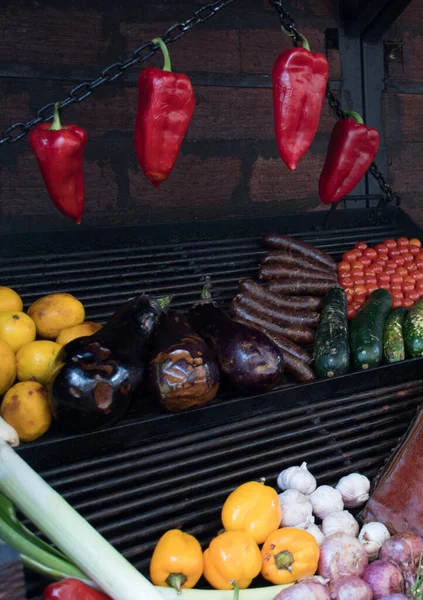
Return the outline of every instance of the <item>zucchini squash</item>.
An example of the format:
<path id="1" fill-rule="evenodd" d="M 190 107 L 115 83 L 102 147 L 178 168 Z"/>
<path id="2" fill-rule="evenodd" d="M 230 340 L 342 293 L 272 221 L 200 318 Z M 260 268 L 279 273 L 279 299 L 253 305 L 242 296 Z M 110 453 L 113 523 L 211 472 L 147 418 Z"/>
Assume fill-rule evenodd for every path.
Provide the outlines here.
<path id="1" fill-rule="evenodd" d="M 404 324 L 404 340 L 407 354 L 411 357 L 416 357 L 423 356 L 423 299 L 421 299 L 412 307 L 405 319 Z"/>
<path id="2" fill-rule="evenodd" d="M 342 288 L 337 286 L 329 290 L 324 299 L 322 311 L 316 333 L 314 352 L 314 367 L 317 375 L 325 378 L 343 374 L 348 371 L 350 362 L 349 337 L 347 315 L 347 305 L 345 292 Z"/>
<path id="3" fill-rule="evenodd" d="M 383 359 L 385 363 L 390 364 L 399 362 L 405 359 L 405 346 L 403 334 L 403 330 L 404 320 L 409 311 L 407 307 L 397 307 L 390 312 L 385 321 L 383 336 Z"/>

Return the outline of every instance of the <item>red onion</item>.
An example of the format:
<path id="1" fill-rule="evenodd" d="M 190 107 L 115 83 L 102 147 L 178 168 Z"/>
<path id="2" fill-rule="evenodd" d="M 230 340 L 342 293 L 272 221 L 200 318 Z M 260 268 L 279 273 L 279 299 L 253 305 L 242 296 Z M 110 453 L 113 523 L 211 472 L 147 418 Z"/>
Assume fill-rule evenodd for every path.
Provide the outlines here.
<path id="1" fill-rule="evenodd" d="M 399 593 L 397 594 L 395 593 L 388 596 L 384 596 L 381 600 L 410 600 L 410 597 L 405 595 L 406 594 Z"/>
<path id="2" fill-rule="evenodd" d="M 373 600 L 373 593 L 371 587 L 359 577 L 355 576 L 348 576 L 344 577 L 341 577 L 330 584 L 330 596 L 332 600 Z"/>
<path id="3" fill-rule="evenodd" d="M 419 536 L 410 532 L 397 534 L 393 536 L 385 542 L 382 546 L 379 556 L 380 560 L 389 560 L 396 564 L 400 568 L 405 579 L 407 589 L 413 586 L 416 578 L 420 557 L 423 552 L 423 539 Z"/>
<path id="4" fill-rule="evenodd" d="M 320 556 L 318 566 L 318 574 L 332 581 L 345 576 L 356 576 L 360 577 L 368 564 L 368 559 L 366 551 L 357 539 L 349 535 L 342 533 L 335 533 L 325 539 L 320 548 Z"/>
<path id="5" fill-rule="evenodd" d="M 330 600 L 330 597 L 328 587 L 318 582 L 310 581 L 306 583 L 298 583 L 281 591 L 273 600 Z"/>
<path id="6" fill-rule="evenodd" d="M 368 566 L 364 573 L 363 578 L 373 590 L 374 599 L 378 600 L 390 594 L 404 592 L 404 578 L 398 566 L 388 561 L 376 560 Z"/>

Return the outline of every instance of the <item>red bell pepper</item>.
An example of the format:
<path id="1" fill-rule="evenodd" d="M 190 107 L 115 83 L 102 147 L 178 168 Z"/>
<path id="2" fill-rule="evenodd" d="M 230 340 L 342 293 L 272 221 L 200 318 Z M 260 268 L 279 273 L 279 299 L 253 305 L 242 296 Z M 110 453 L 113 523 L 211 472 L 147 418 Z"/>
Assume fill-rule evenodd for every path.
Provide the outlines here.
<path id="1" fill-rule="evenodd" d="M 340 121 L 334 126 L 329 143 L 327 154 L 319 182 L 319 195 L 323 203 L 331 204 L 339 200 L 352 191 L 365 174 L 375 158 L 380 146 L 380 137 L 377 130 L 365 125 L 361 116 L 353 112 L 345 112 L 351 116 Z"/>
<path id="2" fill-rule="evenodd" d="M 290 170 L 295 170 L 299 161 L 309 148 L 315 136 L 320 119 L 324 100 L 328 77 L 328 62 L 324 55 L 311 53 L 307 40 L 303 39 L 303 47 L 286 50 L 279 55 L 274 66 L 272 74 L 275 136 L 281 158 Z"/>
<path id="3" fill-rule="evenodd" d="M 60 105 L 56 104 L 54 110 L 53 124 L 41 123 L 30 132 L 29 137 L 31 146 L 39 164 L 43 178 L 49 194 L 58 210 L 80 224 L 84 206 L 83 154 L 87 143 L 87 131 L 73 124 L 61 125 L 58 109 Z"/>
<path id="4" fill-rule="evenodd" d="M 138 82 L 139 90 L 138 109 L 135 126 L 135 147 L 137 156 L 141 169 L 155 187 L 159 187 L 160 183 L 168 177 L 177 159 L 185 135 L 192 118 L 195 106 L 195 98 L 191 82 L 187 75 L 172 73 L 169 54 L 166 46 L 161 39 L 157 38 L 152 41 L 160 45 L 165 58 L 163 69 L 148 67 L 141 71 Z"/>
<path id="5" fill-rule="evenodd" d="M 50 584 L 44 591 L 43 600 L 111 600 L 109 597 L 77 579 L 70 578 L 62 581 Z"/>

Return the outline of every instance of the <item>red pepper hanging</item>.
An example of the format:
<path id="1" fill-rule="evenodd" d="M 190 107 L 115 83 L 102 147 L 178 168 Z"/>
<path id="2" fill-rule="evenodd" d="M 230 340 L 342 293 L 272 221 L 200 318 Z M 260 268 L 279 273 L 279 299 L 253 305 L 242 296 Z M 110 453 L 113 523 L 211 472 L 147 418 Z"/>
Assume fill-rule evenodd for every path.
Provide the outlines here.
<path id="1" fill-rule="evenodd" d="M 58 110 L 60 105 L 55 104 L 53 124 L 42 123 L 35 127 L 29 134 L 29 141 L 39 164 L 42 175 L 49 194 L 58 210 L 67 216 L 73 219 L 79 224 L 83 213 L 84 201 L 83 153 L 88 140 L 86 131 L 75 125 L 69 124 L 65 125 L 61 124 Z"/>
<path id="2" fill-rule="evenodd" d="M 193 115 L 195 104 L 195 98 L 191 82 L 186 74 L 172 74 L 169 54 L 166 46 L 160 38 L 156 38 L 152 42 L 159 43 L 165 58 L 163 70 L 155 67 L 147 67 L 140 74 L 138 82 L 139 92 L 138 109 L 135 126 L 135 147 L 137 156 L 141 169 L 156 188 L 168 177 L 176 161 L 185 135 Z"/>
<path id="3" fill-rule="evenodd" d="M 70 578 L 62 581 L 50 584 L 44 591 L 43 600 L 111 600 L 109 597 L 79 580 Z"/>
<path id="4" fill-rule="evenodd" d="M 334 126 L 330 139 L 326 158 L 319 182 L 319 195 L 323 203 L 331 204 L 339 200 L 352 191 L 365 174 L 375 158 L 379 149 L 380 139 L 378 131 L 365 125 L 361 116 L 354 112 L 345 112 L 350 117 L 340 121 Z"/>
<path id="5" fill-rule="evenodd" d="M 328 62 L 324 55 L 311 53 L 307 40 L 303 37 L 303 47 L 286 50 L 279 55 L 274 66 L 272 74 L 273 86 L 274 116 L 275 134 L 280 156 L 290 170 L 295 170 L 299 161 L 309 148 L 315 136 L 320 119 L 324 100 L 328 77 Z"/>

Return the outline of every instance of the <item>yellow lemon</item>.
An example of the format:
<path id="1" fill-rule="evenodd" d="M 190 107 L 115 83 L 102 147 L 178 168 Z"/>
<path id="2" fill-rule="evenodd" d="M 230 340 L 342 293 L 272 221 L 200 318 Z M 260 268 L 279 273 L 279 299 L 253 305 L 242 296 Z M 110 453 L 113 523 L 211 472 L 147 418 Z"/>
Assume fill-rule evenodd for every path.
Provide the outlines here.
<path id="1" fill-rule="evenodd" d="M 2 311 L 0 314 L 0 339 L 1 339 L 9 343 L 15 353 L 25 344 L 35 340 L 36 334 L 36 327 L 33 321 L 29 316 L 22 312 L 16 311 Z"/>
<path id="2" fill-rule="evenodd" d="M 43 384 L 47 384 L 50 378 L 52 365 L 56 357 L 62 346 L 57 343 L 50 341 L 33 341 L 21 347 L 16 356 L 17 375 L 18 381 L 26 381 L 32 378 Z"/>
<path id="3" fill-rule="evenodd" d="M 63 345 L 67 344 L 75 339 L 82 337 L 89 336 L 98 331 L 103 327 L 99 324 L 93 322 L 87 321 L 82 324 L 67 328 L 62 330 L 56 339 L 56 343 Z"/>
<path id="4" fill-rule="evenodd" d="M 0 311 L 22 311 L 23 307 L 23 303 L 20 297 L 13 289 L 6 287 L 0 285 Z"/>
<path id="5" fill-rule="evenodd" d="M 82 303 L 70 294 L 61 293 L 46 296 L 39 299 L 29 307 L 28 313 L 35 323 L 39 337 L 53 340 L 57 338 L 60 332 L 64 329 L 81 324 L 85 318 L 85 311 Z"/>
<path id="6" fill-rule="evenodd" d="M 0 416 L 16 430 L 21 441 L 26 442 L 31 442 L 42 436 L 49 428 L 52 421 L 52 417 L 46 390 L 40 383 L 31 381 L 18 383 L 10 388 L 4 397 L 0 410 Z"/>
<path id="7" fill-rule="evenodd" d="M 0 339 L 0 396 L 9 389 L 14 382 L 16 375 L 16 361 L 15 354 L 13 350 L 9 344 L 5 341 Z"/>

